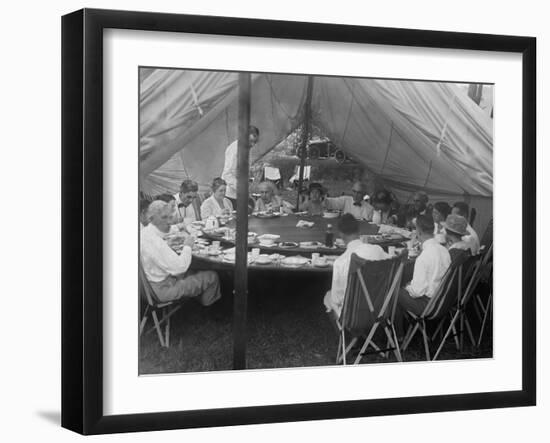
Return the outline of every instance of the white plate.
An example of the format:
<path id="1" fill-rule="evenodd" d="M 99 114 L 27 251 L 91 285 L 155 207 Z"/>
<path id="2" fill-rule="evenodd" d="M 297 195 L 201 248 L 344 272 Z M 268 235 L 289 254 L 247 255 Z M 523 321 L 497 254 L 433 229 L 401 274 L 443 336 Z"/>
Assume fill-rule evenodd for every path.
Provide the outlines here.
<path id="1" fill-rule="evenodd" d="M 281 262 L 283 265 L 292 266 L 302 266 L 308 263 L 310 261 L 309 260 L 303 257 L 298 256 L 294 256 L 292 257 L 288 257 L 284 258 Z"/>

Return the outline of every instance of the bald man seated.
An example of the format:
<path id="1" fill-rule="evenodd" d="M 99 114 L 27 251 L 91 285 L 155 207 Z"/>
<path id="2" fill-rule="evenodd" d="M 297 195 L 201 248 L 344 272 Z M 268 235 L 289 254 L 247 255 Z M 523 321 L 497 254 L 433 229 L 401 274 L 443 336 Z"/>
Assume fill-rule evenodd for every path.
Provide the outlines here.
<path id="1" fill-rule="evenodd" d="M 185 297 L 196 298 L 203 306 L 209 306 L 216 302 L 221 296 L 218 275 L 213 271 L 188 271 L 192 260 L 192 247 L 195 240 L 193 236 L 189 236 L 185 239 L 184 246 L 180 254 L 171 249 L 165 240 L 165 236 L 169 233 L 171 224 L 173 220 L 173 208 L 167 203 L 159 200 L 151 203 L 147 211 L 149 224 L 141 229 L 140 238 L 141 260 L 145 275 L 156 295 L 161 302 L 173 301 Z"/>

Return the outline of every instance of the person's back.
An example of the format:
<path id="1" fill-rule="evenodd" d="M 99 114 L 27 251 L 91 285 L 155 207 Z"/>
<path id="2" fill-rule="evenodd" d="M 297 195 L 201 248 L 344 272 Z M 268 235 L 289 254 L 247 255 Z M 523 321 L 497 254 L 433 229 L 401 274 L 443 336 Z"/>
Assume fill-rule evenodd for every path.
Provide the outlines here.
<path id="1" fill-rule="evenodd" d="M 351 255 L 355 253 L 360 257 L 366 260 L 382 260 L 389 257 L 380 246 L 363 243 L 359 237 L 359 225 L 357 220 L 350 214 L 344 214 L 338 223 L 338 229 L 343 235 L 346 246 L 346 251 L 335 260 L 333 267 L 333 274 L 331 290 L 325 296 L 324 303 L 328 312 L 333 311 L 338 316 L 340 316 L 346 291 Z"/>

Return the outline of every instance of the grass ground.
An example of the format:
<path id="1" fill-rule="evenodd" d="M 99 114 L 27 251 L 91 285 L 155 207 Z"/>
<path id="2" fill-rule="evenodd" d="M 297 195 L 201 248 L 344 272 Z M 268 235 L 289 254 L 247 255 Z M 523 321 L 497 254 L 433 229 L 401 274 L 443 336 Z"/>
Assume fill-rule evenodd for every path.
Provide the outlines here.
<path id="1" fill-rule="evenodd" d="M 322 298 L 331 281 L 324 277 L 312 277 L 305 275 L 298 275 L 284 279 L 274 279 L 267 274 L 251 274 L 249 294 L 247 368 L 283 368 L 334 365 L 338 341 L 338 337 L 324 310 Z M 140 342 L 139 373 L 144 374 L 230 370 L 232 366 L 232 317 L 231 278 L 229 274 L 222 274 L 223 302 L 220 319 L 208 310 L 190 300 L 172 319 L 171 348 L 161 348 L 155 332 L 142 336 Z M 439 359 L 461 359 L 492 357 L 492 337 L 488 334 L 479 349 L 466 344 L 463 352 L 458 352 L 453 343 L 449 341 Z M 424 360 L 423 346 L 419 334 L 405 354 L 406 361 Z M 364 364 L 387 361 L 378 355 L 369 355 L 363 359 Z M 392 354 L 388 361 L 396 361 Z"/>

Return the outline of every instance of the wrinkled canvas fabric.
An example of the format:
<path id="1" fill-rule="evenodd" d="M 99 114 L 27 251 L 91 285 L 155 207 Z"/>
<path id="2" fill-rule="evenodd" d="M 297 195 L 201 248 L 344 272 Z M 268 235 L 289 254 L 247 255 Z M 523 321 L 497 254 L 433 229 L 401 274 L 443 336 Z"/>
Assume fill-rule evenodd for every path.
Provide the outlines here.
<path id="1" fill-rule="evenodd" d="M 403 201 L 407 201 L 415 190 L 422 188 L 430 195 L 431 201 L 444 200 L 451 202 L 465 199 L 477 207 L 483 218 L 491 217 L 492 211 L 493 174 L 492 166 L 493 120 L 468 97 L 465 89 L 449 83 L 326 77 L 314 77 L 312 104 L 312 114 L 316 124 L 322 127 L 334 143 L 363 165 L 371 175 L 378 177 Z M 142 79 L 140 94 L 140 158 L 141 190 L 148 194 L 176 192 L 182 179 L 187 177 L 197 181 L 202 190 L 207 189 L 213 177 L 220 176 L 223 169 L 224 149 L 237 138 L 237 113 L 238 73 L 155 69 Z M 251 123 L 261 129 L 260 141 L 251 154 L 251 163 L 262 157 L 298 126 L 303 118 L 308 77 L 290 75 L 252 74 Z"/>

